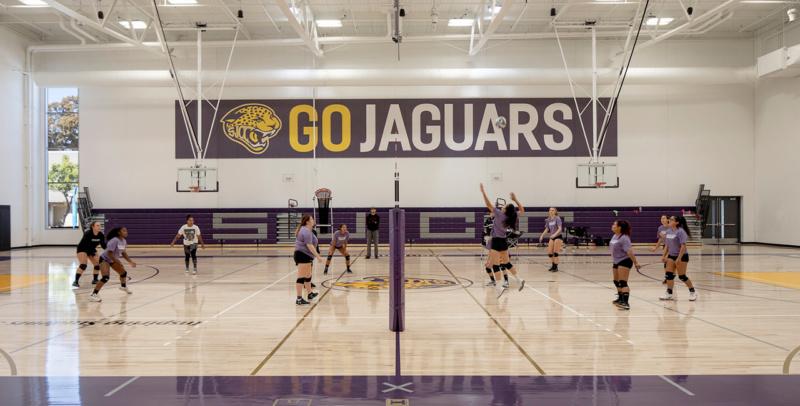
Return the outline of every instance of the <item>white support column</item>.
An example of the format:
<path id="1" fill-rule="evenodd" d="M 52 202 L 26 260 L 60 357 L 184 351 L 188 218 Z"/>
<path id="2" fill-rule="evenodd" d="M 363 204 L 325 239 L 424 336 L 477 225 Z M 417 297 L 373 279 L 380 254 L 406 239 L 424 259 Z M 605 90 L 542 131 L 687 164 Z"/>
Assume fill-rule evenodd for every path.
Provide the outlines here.
<path id="1" fill-rule="evenodd" d="M 197 83 L 196 81 L 197 89 L 196 98 L 197 118 L 196 131 L 198 146 L 198 157 L 202 157 L 203 153 L 202 136 L 203 132 L 202 125 L 202 107 L 203 103 L 202 96 L 202 30 L 197 30 Z"/>
<path id="2" fill-rule="evenodd" d="M 592 133 L 593 137 L 592 152 L 592 163 L 598 163 L 598 147 L 597 114 L 597 65 L 596 42 L 596 29 L 592 26 L 592 92 Z"/>

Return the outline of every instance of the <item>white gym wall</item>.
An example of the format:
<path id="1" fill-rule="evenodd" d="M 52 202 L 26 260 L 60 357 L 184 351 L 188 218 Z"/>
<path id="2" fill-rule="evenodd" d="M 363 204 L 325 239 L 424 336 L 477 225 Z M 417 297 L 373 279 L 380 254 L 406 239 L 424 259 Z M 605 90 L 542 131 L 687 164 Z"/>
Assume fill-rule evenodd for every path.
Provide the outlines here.
<path id="1" fill-rule="evenodd" d="M 644 69 L 627 79 L 618 110 L 619 156 L 605 160 L 619 164 L 620 189 L 582 190 L 575 189 L 576 163 L 586 160 L 571 158 L 512 158 L 400 159 L 402 204 L 411 207 L 456 207 L 481 205 L 477 184 L 484 181 L 491 196 L 502 196 L 514 190 L 528 206 L 692 206 L 701 182 L 718 195 L 743 195 L 743 241 L 756 241 L 755 222 L 755 78 L 744 73 L 754 65 L 753 41 L 667 41 L 636 52 L 632 67 Z M 175 193 L 176 169 L 191 162 L 174 160 L 174 101 L 177 95 L 166 75 L 166 61 L 153 55 L 132 51 L 42 52 L 35 54 L 36 83 L 42 87 L 80 86 L 81 186 L 89 186 L 97 208 L 284 207 L 288 198 L 295 198 L 307 207 L 317 186 L 333 189 L 336 206 L 391 206 L 393 201 L 392 159 L 284 160 L 251 159 L 208 161 L 206 165 L 219 168 L 220 193 L 193 194 Z M 282 99 L 311 98 L 313 88 L 303 85 L 303 76 L 291 79 L 292 70 L 314 75 L 318 98 L 571 97 L 558 48 L 554 41 L 511 41 L 492 47 L 473 59 L 447 45 L 402 44 L 400 62 L 396 61 L 395 45 L 351 45 L 327 54 L 324 59 L 314 60 L 306 50 L 298 48 L 239 48 L 231 66 L 231 80 L 223 95 L 225 99 Z M 565 41 L 565 52 L 574 77 L 587 84 L 591 53 L 588 41 Z M 204 70 L 224 70 L 229 49 L 204 49 Z M 434 85 L 449 73 L 472 68 L 482 68 L 483 78 Z M 610 68 L 610 56 L 621 50 L 616 42 L 599 44 L 599 65 Z M 60 243 L 65 231 L 36 229 L 38 244 Z M 364 78 L 319 74 L 327 69 L 363 69 L 374 74 Z M 195 63 L 192 49 L 177 49 L 180 65 L 192 70 Z M 418 80 L 393 79 L 393 73 L 413 69 L 420 73 Z M 489 180 L 492 173 L 502 173 L 502 183 Z M 284 173 L 294 174 L 294 182 L 283 182 Z M 584 142 L 578 133 L 574 142 Z"/>

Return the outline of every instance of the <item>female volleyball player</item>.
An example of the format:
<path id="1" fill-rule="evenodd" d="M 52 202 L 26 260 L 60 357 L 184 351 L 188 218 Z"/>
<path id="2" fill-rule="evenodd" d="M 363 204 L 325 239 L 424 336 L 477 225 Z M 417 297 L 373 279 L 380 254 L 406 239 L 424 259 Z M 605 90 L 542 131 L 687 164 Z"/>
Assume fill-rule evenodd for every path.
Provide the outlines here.
<path id="1" fill-rule="evenodd" d="M 296 231 L 296 236 L 294 256 L 294 260 L 298 268 L 298 277 L 296 281 L 296 292 L 297 294 L 296 305 L 303 305 L 311 303 L 303 299 L 302 295 L 303 287 L 306 289 L 308 300 L 311 300 L 319 294 L 313 293 L 311 287 L 312 263 L 315 256 L 322 263 L 322 258 L 315 248 L 318 243 L 318 239 L 312 232 L 314 225 L 314 219 L 308 214 L 302 216 L 300 224 Z"/>
<path id="2" fill-rule="evenodd" d="M 669 217 L 671 216 L 665 214 L 661 216 L 661 225 L 658 229 L 657 236 L 658 239 L 656 245 L 651 250 L 651 252 L 655 252 L 663 242 L 665 245 L 665 239 L 667 231 L 671 229 L 669 226 Z M 667 284 L 667 279 L 665 278 L 661 284 Z M 666 273 L 666 263 L 664 263 L 664 268 Z"/>
<path id="3" fill-rule="evenodd" d="M 624 220 L 618 220 L 613 223 L 612 228 L 614 235 L 609 243 L 612 258 L 614 285 L 616 286 L 618 294 L 618 299 L 612 303 L 618 307 L 625 310 L 630 310 L 629 297 L 630 289 L 628 285 L 628 280 L 631 270 L 634 266 L 638 269 L 642 267 L 638 263 L 632 250 L 632 246 L 630 238 L 631 230 L 630 224 Z"/>
<path id="4" fill-rule="evenodd" d="M 128 234 L 126 227 L 117 227 L 108 232 L 106 238 L 108 242 L 105 250 L 100 256 L 100 269 L 102 276 L 88 300 L 96 303 L 102 301 L 98 294 L 100 290 L 109 279 L 110 269 L 114 269 L 119 274 L 121 286 L 118 288 L 130 295 L 133 292 L 126 286 L 127 278 L 127 273 L 120 261 L 120 256 L 125 258 L 134 269 L 137 264 L 130 258 L 126 252 L 126 238 Z"/>
<path id="5" fill-rule="evenodd" d="M 350 234 L 347 230 L 347 226 L 343 223 L 333 235 L 323 274 L 327 274 L 335 250 L 337 250 L 345 257 L 347 269 L 345 273 L 351 274 L 353 273 L 350 268 L 350 256 L 347 250 L 347 246 Z"/>
<path id="6" fill-rule="evenodd" d="M 487 208 L 494 214 L 491 233 L 491 245 L 489 253 L 491 261 L 494 279 L 499 280 L 503 268 L 507 269 L 515 280 L 519 283 L 519 290 L 522 290 L 525 281 L 518 274 L 515 268 L 510 262 L 510 258 L 508 254 L 508 244 L 506 236 L 508 227 L 516 230 L 517 217 L 518 218 L 517 212 L 513 204 L 507 204 L 501 208 L 493 206 L 486 195 L 483 185 L 479 184 Z M 519 207 L 519 212 L 524 214 L 524 209 L 518 201 L 514 193 L 510 193 L 510 197 Z M 497 285 L 497 297 L 499 298 L 508 287 L 501 285 Z"/>
<path id="7" fill-rule="evenodd" d="M 558 216 L 558 212 L 556 208 L 552 207 L 549 210 L 549 216 L 545 222 L 546 227 L 539 239 L 541 243 L 545 235 L 549 230 L 550 236 L 548 244 L 548 255 L 551 260 L 551 267 L 549 271 L 558 273 L 559 253 L 563 243 L 563 234 L 562 219 Z"/>
<path id="8" fill-rule="evenodd" d="M 665 295 L 660 297 L 661 300 L 674 300 L 673 290 L 674 286 L 675 273 L 677 269 L 678 278 L 686 284 L 690 292 L 689 300 L 694 302 L 697 298 L 697 294 L 690 279 L 685 275 L 689 260 L 689 256 L 686 247 L 686 243 L 691 234 L 685 218 L 681 216 L 672 216 L 669 221 L 670 229 L 665 236 L 666 244 L 663 252 L 662 261 L 666 263 L 667 267 L 666 277 L 667 279 L 667 291 Z"/>
<path id="9" fill-rule="evenodd" d="M 94 267 L 92 284 L 95 285 L 98 283 L 98 276 L 100 272 L 99 257 L 96 248 L 99 244 L 104 250 L 106 247 L 105 237 L 101 231 L 101 224 L 97 220 L 91 223 L 90 229 L 83 236 L 77 247 L 77 257 L 80 263 L 79 268 L 76 272 L 74 281 L 72 287 L 75 289 L 79 288 L 79 279 L 87 268 L 87 263 L 90 259 Z"/>
<path id="10" fill-rule="evenodd" d="M 205 249 L 200 230 L 198 226 L 194 225 L 194 221 L 191 214 L 187 214 L 186 219 L 187 223 L 181 227 L 170 245 L 172 248 L 179 237 L 183 236 L 183 242 L 185 258 L 185 273 L 189 274 L 189 264 L 190 256 L 194 267 L 192 274 L 197 275 L 197 259 L 196 254 L 198 241 L 200 242 L 202 249 Z"/>

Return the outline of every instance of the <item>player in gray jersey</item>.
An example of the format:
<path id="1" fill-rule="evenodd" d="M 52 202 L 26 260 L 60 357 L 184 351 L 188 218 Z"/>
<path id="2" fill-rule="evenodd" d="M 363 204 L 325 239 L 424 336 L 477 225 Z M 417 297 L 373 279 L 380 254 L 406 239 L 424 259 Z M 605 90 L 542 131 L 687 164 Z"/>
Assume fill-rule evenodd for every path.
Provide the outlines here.
<path id="1" fill-rule="evenodd" d="M 686 276 L 686 272 L 689 260 L 689 255 L 687 251 L 686 244 L 691 234 L 685 218 L 681 216 L 671 216 L 669 224 L 671 229 L 667 233 L 665 238 L 666 242 L 662 257 L 662 261 L 666 263 L 667 267 L 666 277 L 668 281 L 666 294 L 658 298 L 661 300 L 674 300 L 673 290 L 674 286 L 675 273 L 677 272 L 678 278 L 686 284 L 690 292 L 689 300 L 694 302 L 697 298 L 697 294 L 690 279 Z"/>
<path id="2" fill-rule="evenodd" d="M 525 282 L 519 275 L 513 264 L 511 264 L 508 252 L 507 230 L 510 228 L 516 231 L 517 225 L 518 214 L 513 204 L 507 204 L 499 208 L 492 205 L 485 193 L 483 185 L 480 183 L 480 189 L 486 206 L 494 216 L 491 231 L 491 245 L 489 253 L 491 260 L 493 274 L 495 280 L 499 280 L 503 269 L 508 270 L 512 277 L 519 285 L 519 291 L 523 289 Z M 519 207 L 519 213 L 524 213 L 524 209 L 516 198 L 513 192 L 509 194 L 511 198 Z M 496 286 L 498 299 L 504 293 L 507 287 L 501 285 Z"/>
<path id="3" fill-rule="evenodd" d="M 562 220 L 558 215 L 558 210 L 554 207 L 549 208 L 549 216 L 545 221 L 545 229 L 538 240 L 541 243 L 546 233 L 550 232 L 550 238 L 548 244 L 548 255 L 551 261 L 551 268 L 547 270 L 554 272 L 558 272 L 559 256 L 559 252 L 563 243 L 563 224 Z"/>
<path id="4" fill-rule="evenodd" d="M 345 257 L 347 270 L 345 271 L 348 275 L 353 273 L 350 267 L 350 256 L 347 250 L 347 245 L 349 240 L 350 234 L 347 230 L 347 226 L 343 223 L 333 235 L 323 274 L 327 274 L 335 250 L 337 250 Z"/>
<path id="5" fill-rule="evenodd" d="M 657 234 L 657 242 L 655 246 L 651 250 L 651 252 L 655 252 L 659 248 L 662 243 L 666 244 L 666 235 L 667 231 L 671 229 L 669 226 L 669 220 L 670 216 L 665 214 L 661 216 L 661 225 L 658 229 Z M 662 282 L 662 284 L 667 284 L 667 280 L 665 275 L 665 279 Z M 664 263 L 664 269 L 666 274 L 666 263 Z"/>
<path id="6" fill-rule="evenodd" d="M 612 228 L 614 235 L 609 242 L 612 259 L 614 284 L 617 288 L 618 298 L 611 303 L 624 310 L 630 310 L 629 302 L 630 290 L 628 283 L 630 272 L 633 267 L 641 268 L 632 250 L 632 246 L 630 238 L 631 230 L 630 224 L 624 220 L 618 220 L 613 223 Z"/>

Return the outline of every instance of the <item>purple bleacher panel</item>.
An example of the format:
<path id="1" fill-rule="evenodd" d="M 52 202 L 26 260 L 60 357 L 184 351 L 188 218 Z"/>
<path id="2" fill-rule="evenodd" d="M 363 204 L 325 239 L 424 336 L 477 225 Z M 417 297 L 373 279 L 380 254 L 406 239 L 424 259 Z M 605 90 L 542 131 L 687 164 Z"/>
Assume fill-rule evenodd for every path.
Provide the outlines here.
<path id="1" fill-rule="evenodd" d="M 129 231 L 128 243 L 133 244 L 168 244 L 176 234 L 181 225 L 185 224 L 185 214 L 192 214 L 206 244 L 220 244 L 223 240 L 227 244 L 275 244 L 277 240 L 278 215 L 287 213 L 286 208 L 252 209 L 230 209 L 194 209 L 95 209 L 96 213 L 105 215 L 105 230 L 124 225 Z M 487 212 L 485 207 L 450 208 L 426 207 L 422 208 L 405 208 L 405 241 L 413 243 L 479 243 L 483 225 L 483 216 Z M 654 242 L 653 238 L 660 224 L 661 214 L 681 215 L 683 210 L 695 210 L 690 207 L 660 207 L 642 207 L 642 211 L 634 212 L 640 207 L 558 207 L 561 213 L 572 213 L 564 222 L 565 227 L 588 227 L 588 234 L 608 239 L 612 236 L 610 228 L 615 220 L 622 219 L 630 221 L 633 231 L 631 240 L 635 243 Z M 365 244 L 365 217 L 369 210 L 365 208 L 335 208 L 333 212 L 333 225 L 347 224 L 351 235 L 350 244 Z M 520 218 L 520 229 L 526 232 L 522 241 L 531 240 L 536 241 L 544 228 L 544 221 L 548 207 L 528 207 L 525 214 L 538 213 L 534 216 Z M 379 244 L 389 243 L 389 209 L 380 207 L 377 211 L 382 220 Z M 298 213 L 312 213 L 312 208 L 299 208 Z"/>

